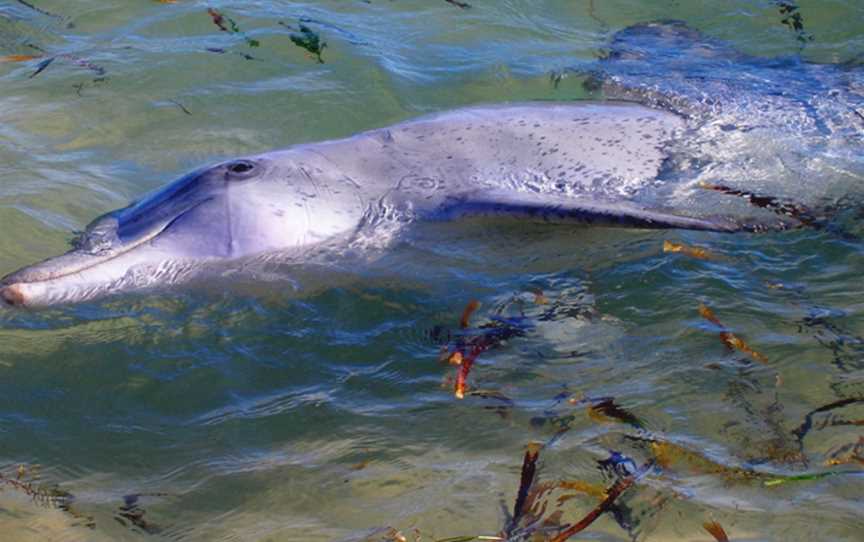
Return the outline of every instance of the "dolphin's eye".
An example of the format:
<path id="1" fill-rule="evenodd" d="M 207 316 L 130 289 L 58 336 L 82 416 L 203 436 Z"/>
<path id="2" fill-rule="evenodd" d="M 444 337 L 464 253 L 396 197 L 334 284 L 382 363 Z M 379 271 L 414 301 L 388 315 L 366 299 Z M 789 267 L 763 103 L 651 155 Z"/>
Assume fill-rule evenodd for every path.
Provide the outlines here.
<path id="1" fill-rule="evenodd" d="M 252 162 L 244 160 L 240 160 L 231 163 L 227 165 L 227 169 L 229 173 L 241 175 L 246 174 L 250 172 L 255 169 L 255 164 Z"/>

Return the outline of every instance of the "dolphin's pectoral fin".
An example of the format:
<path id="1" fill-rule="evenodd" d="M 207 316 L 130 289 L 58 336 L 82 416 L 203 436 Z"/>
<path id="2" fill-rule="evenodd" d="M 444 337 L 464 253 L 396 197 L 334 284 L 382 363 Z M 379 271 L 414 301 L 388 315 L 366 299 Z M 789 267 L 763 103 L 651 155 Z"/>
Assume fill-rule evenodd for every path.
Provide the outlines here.
<path id="1" fill-rule="evenodd" d="M 756 231 L 787 229 L 782 225 L 756 225 L 740 223 L 723 218 L 702 218 L 683 216 L 640 207 L 632 202 L 615 202 L 589 197 L 579 198 L 522 192 L 506 193 L 495 191 L 485 191 L 448 199 L 431 218 L 439 220 L 448 220 L 472 217 L 517 218 L 549 223 L 578 224 L 646 229 L 684 229 L 723 232 Z"/>

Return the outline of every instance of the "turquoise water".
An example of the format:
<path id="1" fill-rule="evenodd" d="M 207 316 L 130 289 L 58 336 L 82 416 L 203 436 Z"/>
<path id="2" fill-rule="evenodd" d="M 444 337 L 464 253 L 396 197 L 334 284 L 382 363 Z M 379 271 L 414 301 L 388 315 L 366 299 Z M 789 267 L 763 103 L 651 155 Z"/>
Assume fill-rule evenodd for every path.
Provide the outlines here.
<path id="1" fill-rule="evenodd" d="M 711 540 L 701 524 L 716 519 L 734 540 L 861 540 L 861 458 L 854 455 L 864 412 L 864 356 L 859 205 L 862 178 L 860 100 L 816 136 L 800 120 L 800 110 L 826 110 L 862 92 L 863 6 L 849 1 L 473 1 L 467 10 L 442 0 L 278 2 L 3 1 L 0 11 L 0 275 L 62 251 L 86 223 L 195 167 L 233 156 L 341 136 L 432 112 L 476 103 L 603 98 L 584 86 L 585 72 L 607 49 L 617 31 L 645 21 L 676 18 L 728 47 L 720 71 L 687 73 L 715 99 L 733 106 L 692 137 L 693 167 L 680 167 L 678 182 L 713 180 L 823 206 L 847 195 L 824 229 L 735 236 L 688 232 L 635 232 L 513 225 L 451 224 L 422 227 L 363 272 L 334 274 L 323 287 L 298 297 L 282 283 L 245 282 L 124 296 L 54 310 L 0 311 L 0 525 L 3 540 L 386 540 L 388 526 L 426 540 L 501 532 L 516 495 L 525 446 L 540 441 L 540 478 L 610 486 L 614 479 L 596 467 L 613 450 L 659 465 L 627 491 L 581 538 L 599 540 Z M 468 384 L 507 397 L 453 396 L 453 368 L 439 362 L 441 349 L 458 347 L 460 314 L 472 298 L 482 303 L 470 320 L 474 328 L 494 322 L 514 336 L 479 355 Z M 641 428 L 589 411 L 579 397 L 609 397 L 642 421 Z M 725 348 L 717 327 L 699 315 L 701 302 L 767 362 Z M 675 191 L 675 201 L 710 212 L 717 204 L 741 211 L 744 204 L 704 191 Z M 668 65 L 650 51 L 643 72 L 624 81 L 666 84 Z M 580 494 L 563 505 L 562 523 L 574 523 L 599 503 L 597 496 Z M 301 22 L 327 42 L 320 59 L 292 42 Z M 38 474 L 37 487 L 55 487 L 75 497 L 33 499 L 20 485 Z M 663 240 L 708 250 L 711 260 L 663 251 Z M 848 404 L 812 415 L 812 429 L 799 439 L 794 433 L 811 410 L 845 399 Z M 843 471 L 844 475 L 766 485 L 785 476 Z M 787 58 L 783 69 L 756 70 L 754 59 Z M 216 9 L 237 25 L 220 31 L 207 9 Z M 725 95 L 709 83 L 716 79 L 737 81 Z M 757 107 L 781 129 L 761 129 Z"/>

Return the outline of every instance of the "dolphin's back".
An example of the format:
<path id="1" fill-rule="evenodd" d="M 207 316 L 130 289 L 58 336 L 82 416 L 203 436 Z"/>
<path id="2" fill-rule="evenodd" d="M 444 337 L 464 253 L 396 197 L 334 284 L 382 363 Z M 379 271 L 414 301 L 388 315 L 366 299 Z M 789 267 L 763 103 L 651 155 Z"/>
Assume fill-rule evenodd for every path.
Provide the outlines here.
<path id="1" fill-rule="evenodd" d="M 566 195 L 593 193 L 611 196 L 630 194 L 655 179 L 665 157 L 664 148 L 676 130 L 684 125 L 677 115 L 633 104 L 617 103 L 569 102 L 472 107 L 419 118 L 384 129 L 365 132 L 351 138 L 321 145 L 317 149 L 354 177 L 375 183 L 384 182 L 399 190 L 439 192 L 451 194 L 466 190 L 486 188 Z"/>

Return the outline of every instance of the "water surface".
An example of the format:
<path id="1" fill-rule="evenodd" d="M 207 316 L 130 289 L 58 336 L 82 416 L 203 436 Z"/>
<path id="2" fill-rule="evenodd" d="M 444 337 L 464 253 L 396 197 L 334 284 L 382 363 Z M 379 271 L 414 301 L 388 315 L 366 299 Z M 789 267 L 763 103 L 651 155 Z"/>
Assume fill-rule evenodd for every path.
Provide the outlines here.
<path id="1" fill-rule="evenodd" d="M 424 226 L 363 273 L 333 276 L 332 283 L 298 298 L 287 283 L 224 285 L 129 296 L 39 312 L 0 311 L 0 462 L 4 476 L 15 478 L 17 465 L 41 465 L 40 481 L 76 496 L 70 514 L 7 484 L 0 496 L 0 527 L 4 540 L 240 540 L 315 541 L 385 539 L 375 532 L 389 526 L 430 539 L 499 532 L 516 495 L 522 454 L 528 441 L 551 442 L 541 453 L 541 478 L 611 484 L 596 465 L 614 449 L 643 462 L 653 459 L 645 438 L 691 450 L 700 460 L 678 456 L 644 478 L 583 536 L 599 540 L 710 540 L 701 523 L 716 519 L 735 540 L 859 540 L 864 524 L 860 495 L 864 477 L 848 474 L 770 486 L 740 473 L 758 471 L 768 477 L 861 469 L 853 455 L 864 408 L 856 403 L 814 415 L 812 430 L 799 440 L 793 433 L 811 409 L 864 395 L 864 323 L 860 274 L 864 258 L 856 207 L 845 205 L 829 229 L 735 236 L 685 232 L 634 232 L 473 224 Z M 0 274 L 60 252 L 89 221 L 198 166 L 224 158 L 353 133 L 426 113 L 475 103 L 596 98 L 573 70 L 601 57 L 614 33 L 632 24 L 675 18 L 747 55 L 855 68 L 864 49 L 864 10 L 856 0 L 771 1 L 472 1 L 468 10 L 442 0 L 225 1 L 5 0 L 0 9 L 0 225 Z M 861 139 L 811 138 L 793 131 L 787 139 L 730 136 L 710 153 L 726 181 L 818 202 L 821 195 L 861 194 Z M 438 362 L 441 349 L 455 346 L 462 309 L 472 298 L 482 302 L 471 322 L 476 326 L 506 318 L 519 334 L 480 355 L 468 383 L 474 389 L 495 390 L 510 400 L 453 397 L 453 369 Z M 609 397 L 645 422 L 642 429 L 597 416 L 565 399 Z M 699 316 L 700 302 L 768 361 L 726 349 L 716 326 Z M 290 39 L 302 22 L 327 42 L 320 61 Z M 662 251 L 663 240 L 700 247 L 717 256 L 710 261 Z M 576 521 L 598 502 L 582 494 L 565 505 L 564 523 Z M 233 19 L 238 31 L 220 31 L 207 8 Z M 570 416 L 567 432 L 554 440 L 556 416 Z"/>

